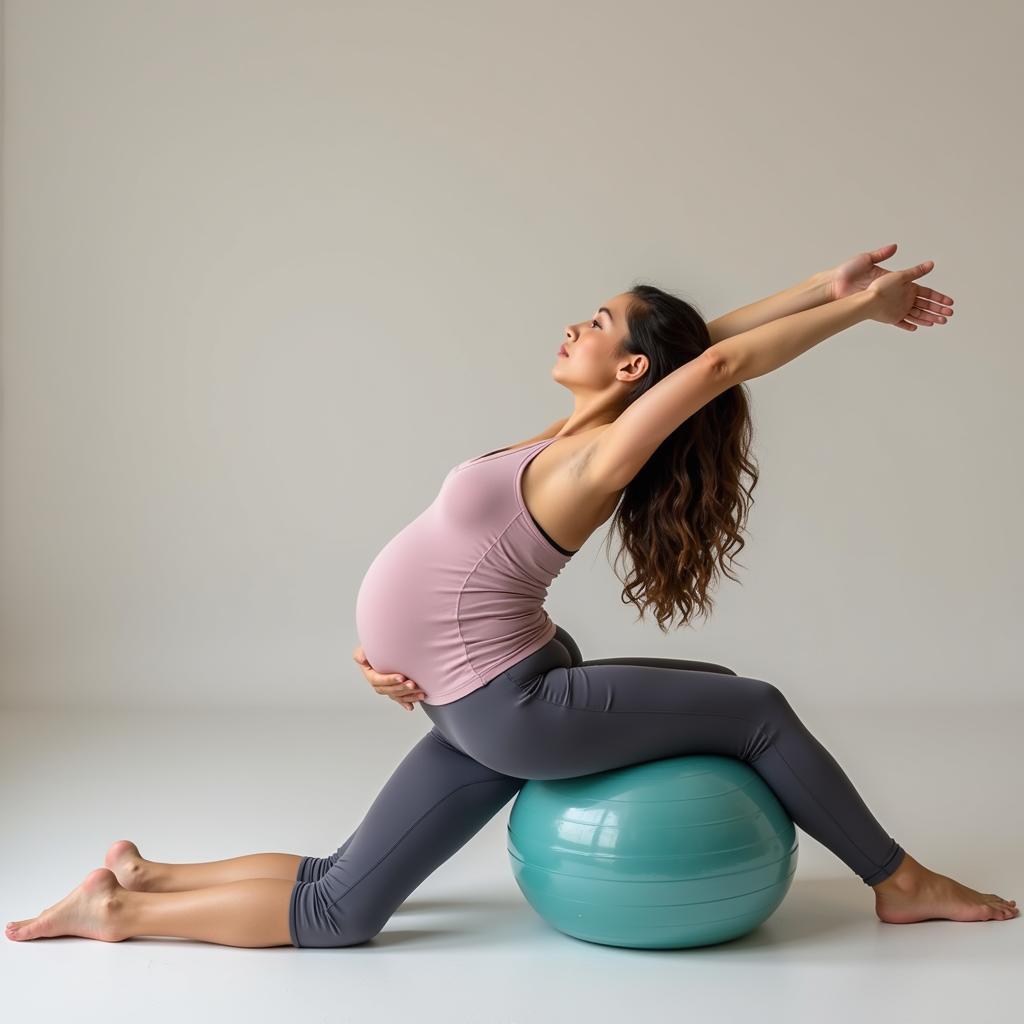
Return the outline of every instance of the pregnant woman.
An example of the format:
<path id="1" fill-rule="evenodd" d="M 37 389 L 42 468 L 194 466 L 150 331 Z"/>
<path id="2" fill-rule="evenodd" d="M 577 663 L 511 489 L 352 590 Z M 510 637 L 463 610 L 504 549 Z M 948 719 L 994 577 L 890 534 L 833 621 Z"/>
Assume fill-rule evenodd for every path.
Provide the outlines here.
<path id="1" fill-rule="evenodd" d="M 953 299 L 918 283 L 933 263 L 892 272 L 877 266 L 896 251 L 893 244 L 857 257 L 777 294 L 706 324 L 687 302 L 647 284 L 609 299 L 589 321 L 569 326 L 553 374 L 574 396 L 573 414 L 532 439 L 452 466 L 432 503 L 389 542 L 371 563 L 357 595 L 358 660 L 374 688 L 410 707 L 420 701 L 433 726 L 401 761 L 347 841 L 326 858 L 267 852 L 207 863 L 167 864 L 144 860 L 135 844 L 123 839 L 68 897 L 34 918 L 7 925 L 8 938 L 21 940 L 69 934 L 116 941 L 137 935 L 176 936 L 238 946 L 343 947 L 373 939 L 411 892 L 509 802 L 527 780 L 581 776 L 659 758 L 701 753 L 741 758 L 764 778 L 796 824 L 831 850 L 874 891 L 876 914 L 884 922 L 1006 920 L 1019 914 L 1014 901 L 969 888 L 913 860 L 874 817 L 839 764 L 806 727 L 776 685 L 706 662 L 653 658 L 583 659 L 573 637 L 549 618 L 543 604 L 550 584 L 580 547 L 613 513 L 634 568 L 623 592 L 642 611 L 653 606 L 660 628 L 676 612 L 708 611 L 708 587 L 740 538 L 746 507 L 741 472 L 758 479 L 749 455 L 750 418 L 743 382 L 775 370 L 825 339 L 867 319 L 914 331 L 949 320 Z"/>

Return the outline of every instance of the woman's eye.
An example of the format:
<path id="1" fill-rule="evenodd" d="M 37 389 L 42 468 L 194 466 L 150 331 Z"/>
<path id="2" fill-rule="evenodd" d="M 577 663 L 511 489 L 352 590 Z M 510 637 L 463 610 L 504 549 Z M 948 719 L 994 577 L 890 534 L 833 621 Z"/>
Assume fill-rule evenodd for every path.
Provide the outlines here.
<path id="1" fill-rule="evenodd" d="M 591 325 L 593 326 L 600 327 L 599 323 L 597 319 L 595 319 L 591 321 Z"/>

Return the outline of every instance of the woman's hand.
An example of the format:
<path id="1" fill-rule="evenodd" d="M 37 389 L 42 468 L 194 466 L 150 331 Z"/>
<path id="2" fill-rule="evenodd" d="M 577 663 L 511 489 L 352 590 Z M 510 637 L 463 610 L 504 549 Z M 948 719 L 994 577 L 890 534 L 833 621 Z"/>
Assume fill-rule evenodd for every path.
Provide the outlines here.
<path id="1" fill-rule="evenodd" d="M 824 273 L 830 300 L 838 299 L 857 292 L 867 290 L 875 283 L 895 272 L 875 265 L 894 256 L 897 246 L 893 243 L 876 250 L 859 253 L 843 263 Z M 914 285 L 913 302 L 908 305 L 906 313 L 897 320 L 885 320 L 881 322 L 892 323 L 904 330 L 915 331 L 918 325 L 927 326 L 944 323 L 953 314 L 951 297 L 925 286 Z M 930 261 L 926 261 L 929 271 L 934 264 Z"/>
<path id="2" fill-rule="evenodd" d="M 382 674 L 375 671 L 370 665 L 361 646 L 357 646 L 353 652 L 353 658 L 362 669 L 365 677 L 379 694 L 391 697 L 408 710 L 412 711 L 416 701 L 423 699 L 425 695 L 413 682 L 409 681 L 402 674 Z"/>
<path id="3" fill-rule="evenodd" d="M 931 271 L 935 261 L 928 260 L 905 270 L 887 272 L 884 276 L 876 278 L 864 291 L 870 298 L 868 318 L 884 323 L 901 325 L 919 301 L 920 286 L 915 283 L 915 279 Z"/>

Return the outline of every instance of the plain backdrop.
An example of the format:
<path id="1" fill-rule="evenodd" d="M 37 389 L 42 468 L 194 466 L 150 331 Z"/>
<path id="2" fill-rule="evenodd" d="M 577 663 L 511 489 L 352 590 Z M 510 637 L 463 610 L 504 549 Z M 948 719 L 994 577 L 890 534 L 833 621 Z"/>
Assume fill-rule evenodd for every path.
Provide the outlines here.
<path id="1" fill-rule="evenodd" d="M 358 583 L 379 549 L 430 502 L 451 465 L 527 439 L 572 410 L 570 394 L 551 378 L 564 329 L 641 280 L 675 291 L 711 320 L 866 250 L 897 241 L 893 269 L 936 260 L 927 282 L 956 299 L 950 324 L 912 332 L 865 322 L 749 384 L 760 478 L 734 580 L 720 580 L 711 617 L 665 634 L 622 601 L 604 527 L 554 581 L 547 608 L 590 658 L 647 655 L 714 661 L 776 684 L 846 772 L 881 823 L 921 864 L 984 891 L 1023 901 L 1020 789 L 1021 448 L 1019 276 L 1023 8 L 1003 0 L 726 3 L 573 0 L 3 0 L 0 260 L 0 903 L 5 921 L 30 918 L 74 890 L 121 837 L 158 862 L 208 861 L 268 850 L 326 857 L 344 841 L 430 720 L 374 693 L 352 660 Z M 782 906 L 754 933 L 714 948 L 631 951 L 573 940 L 545 925 L 514 884 L 507 849 L 507 806 L 413 893 L 371 943 L 338 949 L 236 948 L 149 934 L 114 944 L 79 938 L 0 944 L 6 1008 L 17 1019 L 174 1022 L 315 1020 L 495 1024 L 660 1021 L 1004 1021 L 1021 960 L 1021 922 L 882 924 L 869 891 L 829 850 L 801 831 L 798 875 Z"/>
<path id="2" fill-rule="evenodd" d="M 867 249 L 899 242 L 891 269 L 934 258 L 927 282 L 956 299 L 952 322 L 913 333 L 865 322 L 749 384 L 760 478 L 735 581 L 720 580 L 711 617 L 665 635 L 622 602 L 602 528 L 552 586 L 547 608 L 592 658 L 643 654 L 712 660 L 775 683 L 800 707 L 1019 702 L 1021 372 L 1024 362 L 1015 308 L 1020 234 L 1019 10 L 1007 4 L 905 6 L 868 1 L 852 19 L 843 5 L 614 3 L 65 2 L 6 2 L 4 9 L 2 300 L 2 704 L 6 707 L 362 708 L 411 733 L 426 726 L 373 693 L 351 659 L 357 586 L 376 552 L 431 501 L 451 464 L 528 438 L 571 410 L 571 395 L 551 378 L 564 327 L 639 280 L 655 283 L 693 302 L 709 320 Z"/>

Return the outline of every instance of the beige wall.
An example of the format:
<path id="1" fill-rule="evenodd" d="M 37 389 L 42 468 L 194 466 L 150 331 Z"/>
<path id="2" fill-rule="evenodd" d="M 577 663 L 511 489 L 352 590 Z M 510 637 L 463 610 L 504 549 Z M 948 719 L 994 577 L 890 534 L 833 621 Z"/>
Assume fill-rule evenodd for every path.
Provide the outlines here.
<path id="1" fill-rule="evenodd" d="M 7 0 L 3 16 L 2 435 L 2 704 L 381 706 L 351 661 L 357 584 L 376 551 L 431 500 L 451 464 L 528 437 L 571 407 L 550 373 L 563 328 L 637 280 L 651 280 L 692 300 L 709 319 L 865 249 L 900 242 L 892 268 L 934 258 L 933 284 L 957 300 L 952 324 L 915 333 L 864 323 L 751 384 L 761 472 L 739 584 L 723 581 L 712 620 L 665 636 L 622 604 L 601 531 L 554 584 L 547 607 L 592 657 L 646 654 L 715 660 L 778 685 L 802 704 L 905 703 L 1021 700 L 1021 331 L 1019 323 L 1021 8 L 1007 3 L 842 5 L 629 3 L 136 2 Z"/>

